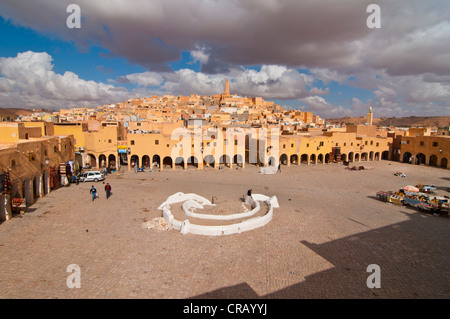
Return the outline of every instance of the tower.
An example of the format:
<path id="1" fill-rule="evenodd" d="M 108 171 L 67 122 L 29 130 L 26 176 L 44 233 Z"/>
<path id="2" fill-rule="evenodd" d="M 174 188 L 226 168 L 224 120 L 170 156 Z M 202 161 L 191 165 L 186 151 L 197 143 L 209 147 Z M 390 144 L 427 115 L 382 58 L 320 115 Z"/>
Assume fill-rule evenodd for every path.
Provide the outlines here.
<path id="1" fill-rule="evenodd" d="M 373 115 L 372 106 L 371 108 L 370 106 L 369 111 L 367 115 L 366 121 L 368 124 L 369 125 L 373 125 Z"/>
<path id="2" fill-rule="evenodd" d="M 225 86 L 225 90 L 224 95 L 230 95 L 229 85 L 229 81 L 230 80 L 226 79 Z"/>

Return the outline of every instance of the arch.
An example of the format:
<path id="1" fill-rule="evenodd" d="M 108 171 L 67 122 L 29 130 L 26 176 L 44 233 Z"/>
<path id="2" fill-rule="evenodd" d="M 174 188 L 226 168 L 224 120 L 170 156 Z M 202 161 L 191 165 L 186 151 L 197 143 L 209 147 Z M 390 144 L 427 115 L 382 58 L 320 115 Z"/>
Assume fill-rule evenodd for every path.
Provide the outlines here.
<path id="1" fill-rule="evenodd" d="M 345 162 L 347 161 L 347 154 L 343 153 L 342 155 L 341 153 L 341 160 Z"/>
<path id="2" fill-rule="evenodd" d="M 298 155 L 296 154 L 294 154 L 290 156 L 290 163 L 295 164 L 299 164 L 298 161 Z"/>
<path id="3" fill-rule="evenodd" d="M 379 161 L 380 159 L 380 154 L 381 153 L 377 152 L 374 154 L 374 160 Z"/>
<path id="4" fill-rule="evenodd" d="M 208 165 L 212 167 L 215 167 L 215 159 L 213 155 L 206 155 L 203 160 L 204 162 L 204 166 L 208 166 Z"/>
<path id="5" fill-rule="evenodd" d="M 229 155 L 224 154 L 220 157 L 219 162 L 219 163 L 224 164 L 226 165 L 224 166 L 230 166 L 231 164 L 231 159 Z"/>
<path id="6" fill-rule="evenodd" d="M 440 167 L 443 168 L 448 168 L 448 160 L 447 158 L 443 158 L 441 159 L 441 163 Z"/>
<path id="7" fill-rule="evenodd" d="M 361 154 L 357 153 L 355 155 L 355 162 L 359 162 L 360 160 L 360 155 Z"/>
<path id="8" fill-rule="evenodd" d="M 315 164 L 317 163 L 317 158 L 315 154 L 312 154 L 310 157 L 310 163 Z"/>
<path id="9" fill-rule="evenodd" d="M 325 155 L 325 163 L 329 163 L 330 161 L 330 154 L 328 153 L 326 154 Z"/>
<path id="10" fill-rule="evenodd" d="M 375 152 L 371 151 L 369 153 L 369 160 L 372 161 L 374 160 L 374 153 Z"/>
<path id="11" fill-rule="evenodd" d="M 107 165 L 107 159 L 105 155 L 104 154 L 100 154 L 98 158 L 99 164 L 99 168 L 105 168 Z"/>
<path id="12" fill-rule="evenodd" d="M 151 164 L 150 157 L 151 156 L 146 155 L 142 156 L 142 167 L 149 168 L 151 167 Z"/>
<path id="13" fill-rule="evenodd" d="M 93 154 L 87 154 L 88 156 L 88 161 L 87 165 L 88 164 L 92 167 L 97 167 L 96 158 Z"/>
<path id="14" fill-rule="evenodd" d="M 410 162 L 412 155 L 410 152 L 407 152 L 403 154 L 403 158 L 402 159 L 403 163 L 410 163 L 411 161 Z"/>
<path id="15" fill-rule="evenodd" d="M 429 164 L 430 166 L 434 166 L 437 167 L 438 165 L 438 159 L 436 155 L 431 155 L 429 159 Z"/>
<path id="16" fill-rule="evenodd" d="M 132 155 L 130 159 L 130 164 L 133 169 L 135 166 L 140 167 L 139 164 L 139 159 L 138 155 Z"/>
<path id="17" fill-rule="evenodd" d="M 165 158 L 164 156 L 163 163 L 163 168 L 169 166 L 171 167 L 169 168 L 173 168 L 173 161 L 171 157 L 170 156 L 166 156 Z"/>
<path id="18" fill-rule="evenodd" d="M 184 169 L 184 158 L 182 157 L 177 157 L 175 160 L 175 168 L 180 167 L 183 169 Z"/>
<path id="19" fill-rule="evenodd" d="M 188 167 L 191 166 L 198 168 L 199 167 L 199 163 L 197 157 L 193 156 L 190 156 L 187 160 L 187 165 Z"/>
<path id="20" fill-rule="evenodd" d="M 110 154 L 108 157 L 108 167 L 110 167 L 112 169 L 116 169 L 116 156 L 114 154 Z"/>
<path id="21" fill-rule="evenodd" d="M 157 154 L 153 156 L 151 165 L 153 166 L 151 167 L 157 167 L 157 168 L 161 167 L 161 157 Z"/>
<path id="22" fill-rule="evenodd" d="M 381 155 L 381 159 L 384 160 L 388 160 L 389 158 L 389 151 L 383 151 Z"/>
<path id="23" fill-rule="evenodd" d="M 288 156 L 286 154 L 282 154 L 280 157 L 280 164 L 287 165 L 288 163 Z"/>
<path id="24" fill-rule="evenodd" d="M 361 161 L 368 161 L 368 156 L 367 152 L 363 152 L 361 155 Z"/>
<path id="25" fill-rule="evenodd" d="M 303 164 L 308 164 L 309 160 L 309 158 L 308 154 L 302 154 L 300 158 L 300 162 Z"/>
<path id="26" fill-rule="evenodd" d="M 243 156 L 239 154 L 235 154 L 237 155 L 234 155 L 233 160 L 233 164 L 237 164 L 237 165 L 242 167 L 243 163 Z"/>
<path id="27" fill-rule="evenodd" d="M 317 163 L 323 163 L 324 161 L 324 159 L 323 154 L 319 154 L 317 157 Z"/>
<path id="28" fill-rule="evenodd" d="M 426 156 L 422 153 L 420 153 L 416 155 L 416 164 L 418 165 L 427 163 L 426 162 Z"/>
<path id="29" fill-rule="evenodd" d="M 350 152 L 348 155 L 348 160 L 349 162 L 353 162 L 354 160 L 354 152 Z"/>

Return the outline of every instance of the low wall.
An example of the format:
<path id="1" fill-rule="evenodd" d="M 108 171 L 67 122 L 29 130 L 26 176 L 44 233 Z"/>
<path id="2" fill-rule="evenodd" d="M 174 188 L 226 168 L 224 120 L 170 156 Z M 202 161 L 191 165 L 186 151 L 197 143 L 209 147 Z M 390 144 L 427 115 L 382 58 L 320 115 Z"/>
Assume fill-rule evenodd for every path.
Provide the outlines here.
<path id="1" fill-rule="evenodd" d="M 192 194 L 176 193 L 168 198 L 164 203 L 157 208 L 163 211 L 163 216 L 168 223 L 174 228 L 178 230 L 183 234 L 189 233 L 194 234 L 214 236 L 227 235 L 239 233 L 246 231 L 255 229 L 263 226 L 270 222 L 273 216 L 273 209 L 279 207 L 276 196 L 270 197 L 260 194 L 255 194 L 246 197 L 246 202 L 252 206 L 252 211 L 240 214 L 222 215 L 210 215 L 198 214 L 191 211 L 196 208 L 202 209 L 204 205 L 208 205 L 215 206 L 208 200 L 196 194 Z M 234 224 L 216 226 L 192 224 L 186 219 L 182 221 L 175 219 L 170 210 L 170 204 L 184 202 L 182 206 L 183 211 L 190 217 L 221 220 L 230 220 L 238 218 L 248 217 L 253 215 L 260 210 L 260 201 L 266 202 L 268 206 L 268 211 L 265 215 L 251 218 Z"/>

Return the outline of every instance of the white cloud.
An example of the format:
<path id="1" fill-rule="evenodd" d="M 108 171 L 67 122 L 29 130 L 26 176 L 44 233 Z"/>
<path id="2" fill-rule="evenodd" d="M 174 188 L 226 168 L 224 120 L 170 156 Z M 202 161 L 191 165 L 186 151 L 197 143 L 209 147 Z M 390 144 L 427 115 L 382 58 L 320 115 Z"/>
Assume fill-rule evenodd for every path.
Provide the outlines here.
<path id="1" fill-rule="evenodd" d="M 202 64 L 204 64 L 208 62 L 209 58 L 209 53 L 207 53 L 207 49 L 208 50 L 204 45 L 203 47 L 196 45 L 195 50 L 191 50 L 190 53 L 194 61 L 195 62 L 199 62 Z"/>
<path id="2" fill-rule="evenodd" d="M 208 74 L 187 69 L 181 69 L 174 72 L 166 72 L 156 73 L 158 76 L 158 80 L 153 82 L 156 75 L 152 72 L 146 72 L 133 74 L 125 76 L 127 80 L 140 85 L 146 85 L 146 83 L 158 83 L 162 84 L 156 89 L 163 94 L 183 95 L 197 94 L 206 95 L 221 94 L 224 90 L 225 79 L 229 78 L 231 93 L 249 97 L 262 97 L 266 99 L 295 99 L 305 97 L 310 95 L 325 94 L 329 93 L 328 89 L 324 90 L 316 87 L 308 88 L 314 81 L 312 76 L 302 73 L 295 69 L 289 68 L 285 66 L 271 65 L 262 65 L 260 70 L 241 68 L 236 68 L 225 74 Z"/>
<path id="3" fill-rule="evenodd" d="M 63 74 L 58 74 L 53 71 L 52 58 L 50 55 L 44 52 L 36 52 L 28 51 L 23 53 L 18 53 L 17 57 L 4 58 L 0 58 L 0 74 L 3 76 L 0 80 L 0 102 L 2 106 L 31 107 L 40 107 L 57 108 L 70 105 L 86 103 L 98 103 L 100 104 L 112 102 L 120 98 L 124 98 L 124 94 L 119 94 L 113 85 L 84 80 L 79 78 L 78 75 L 72 72 L 66 72 Z"/>

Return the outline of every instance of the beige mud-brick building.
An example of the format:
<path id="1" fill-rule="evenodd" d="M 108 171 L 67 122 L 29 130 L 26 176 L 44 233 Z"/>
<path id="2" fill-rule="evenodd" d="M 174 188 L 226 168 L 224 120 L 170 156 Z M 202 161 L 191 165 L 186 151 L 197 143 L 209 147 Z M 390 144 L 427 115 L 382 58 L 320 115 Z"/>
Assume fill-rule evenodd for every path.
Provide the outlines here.
<path id="1" fill-rule="evenodd" d="M 443 168 L 449 168 L 450 150 L 450 136 L 400 136 L 400 148 L 399 159 L 401 162 L 421 165 L 421 164 Z"/>
<path id="2" fill-rule="evenodd" d="M 0 173 L 9 175 L 12 186 L 11 190 L 4 190 L 1 196 L 0 219 L 6 220 L 11 217 L 11 202 L 12 198 L 25 198 L 26 207 L 32 205 L 36 200 L 50 192 L 53 189 L 59 187 L 60 181 L 59 167 L 61 163 L 65 163 L 74 160 L 73 144 L 74 144 L 73 136 L 41 136 L 41 128 L 37 127 L 26 127 L 21 123 L 0 123 Z"/>

